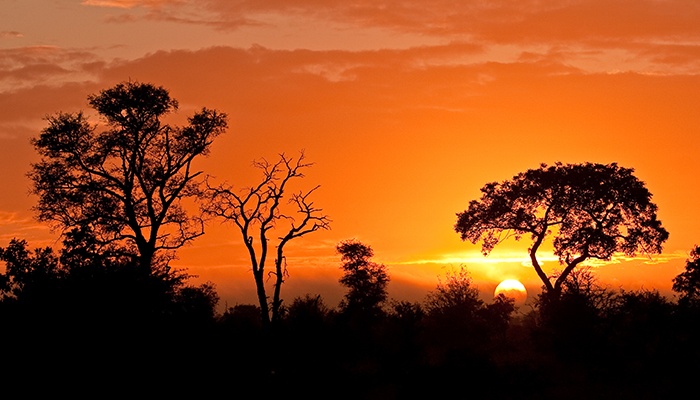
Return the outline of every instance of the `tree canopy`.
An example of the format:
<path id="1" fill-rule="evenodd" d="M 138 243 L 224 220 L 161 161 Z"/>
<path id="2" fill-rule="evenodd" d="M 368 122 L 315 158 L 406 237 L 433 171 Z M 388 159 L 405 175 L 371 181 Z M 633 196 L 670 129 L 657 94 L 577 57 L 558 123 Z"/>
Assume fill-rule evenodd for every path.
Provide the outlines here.
<path id="1" fill-rule="evenodd" d="M 387 289 L 390 278 L 385 265 L 370 261 L 374 254 L 372 247 L 355 240 L 344 240 L 336 246 L 336 250 L 341 256 L 343 263 L 341 268 L 344 272 L 339 282 L 349 290 L 341 303 L 341 309 L 356 315 L 362 315 L 370 317 L 379 315 L 388 296 Z"/>
<path id="2" fill-rule="evenodd" d="M 686 305 L 697 305 L 700 300 L 700 246 L 695 245 L 690 252 L 690 256 L 686 261 L 684 271 L 677 275 L 673 280 L 672 290 L 680 294 L 679 302 Z"/>
<path id="3" fill-rule="evenodd" d="M 557 296 L 571 271 L 587 259 L 609 260 L 618 252 L 631 256 L 640 252 L 647 255 L 660 253 L 669 234 L 657 218 L 657 207 L 652 201 L 652 195 L 641 180 L 635 177 L 633 169 L 620 167 L 615 163 L 605 165 L 593 163 L 571 164 L 556 163 L 550 166 L 542 163 L 539 168 L 519 173 L 509 180 L 489 183 L 481 188 L 482 195 L 480 199 L 470 201 L 468 209 L 457 214 L 457 221 L 454 228 L 463 240 L 475 243 L 481 241 L 483 254 L 488 255 L 496 245 L 511 237 L 519 240 L 524 235 L 530 235 L 533 243 L 528 250 L 532 266 L 542 281 L 546 291 Z M 554 252 L 564 269 L 552 282 L 539 263 L 536 253 L 548 236 L 553 236 Z"/>
<path id="4" fill-rule="evenodd" d="M 47 117 L 48 125 L 32 143 L 42 159 L 33 165 L 29 176 L 33 182 L 33 192 L 40 197 L 35 209 L 39 220 L 52 222 L 64 231 L 77 228 L 92 232 L 102 245 L 117 245 L 137 256 L 143 269 L 149 273 L 156 256 L 160 254 L 166 261 L 173 251 L 204 233 L 200 217 L 186 212 L 182 200 L 200 195 L 200 171 L 196 171 L 192 163 L 197 157 L 207 155 L 213 140 L 227 128 L 227 115 L 204 107 L 190 117 L 186 126 L 178 127 L 163 123 L 162 118 L 178 109 L 178 103 L 164 87 L 128 81 L 88 97 L 89 103 L 103 119 L 103 125 L 92 125 L 83 112 L 61 113 Z"/>

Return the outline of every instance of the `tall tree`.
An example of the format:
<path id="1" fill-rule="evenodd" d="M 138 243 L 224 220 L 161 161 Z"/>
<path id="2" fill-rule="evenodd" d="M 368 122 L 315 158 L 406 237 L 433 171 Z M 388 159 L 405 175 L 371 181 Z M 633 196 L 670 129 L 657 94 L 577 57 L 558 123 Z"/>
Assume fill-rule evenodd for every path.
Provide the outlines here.
<path id="1" fill-rule="evenodd" d="M 92 125 L 82 112 L 57 114 L 47 118 L 49 124 L 32 143 L 42 158 L 28 174 L 33 182 L 33 191 L 40 198 L 35 209 L 39 220 L 51 222 L 64 231 L 77 227 L 93 232 L 100 242 L 116 244 L 128 249 L 136 257 L 142 270 L 149 274 L 156 259 L 169 260 L 175 250 L 204 233 L 200 215 L 191 215 L 184 209 L 183 200 L 200 195 L 201 172 L 194 169 L 193 160 L 208 153 L 213 140 L 227 128 L 226 114 L 204 108 L 194 114 L 182 128 L 162 123 L 164 116 L 178 109 L 178 103 L 163 87 L 128 81 L 88 97 L 89 103 L 103 118 L 104 125 Z"/>
<path id="2" fill-rule="evenodd" d="M 620 167 L 615 163 L 605 165 L 592 163 L 574 164 L 557 163 L 551 166 L 543 164 L 539 168 L 520 173 L 508 181 L 487 183 L 481 190 L 481 199 L 471 201 L 467 210 L 457 214 L 457 221 L 454 227 L 462 240 L 468 240 L 473 243 L 482 242 L 482 253 L 487 256 L 497 244 L 511 237 L 519 240 L 524 235 L 530 235 L 532 244 L 528 251 L 532 265 L 544 285 L 545 292 L 555 298 L 559 297 L 564 283 L 572 270 L 588 259 L 610 260 L 614 254 L 620 252 L 630 256 L 640 252 L 648 255 L 660 253 L 669 234 L 657 218 L 657 206 L 651 201 L 652 195 L 641 181 L 633 175 L 634 169 Z M 552 278 L 548 277 L 537 258 L 537 251 L 548 236 L 553 236 L 554 252 L 563 268 L 559 275 Z"/>
<path id="3" fill-rule="evenodd" d="M 359 316 L 375 317 L 381 314 L 383 306 L 388 296 L 387 287 L 390 279 L 385 265 L 370 261 L 374 254 L 371 247 L 356 240 L 346 240 L 337 245 L 336 250 L 341 255 L 343 275 L 340 279 L 340 283 L 349 289 L 340 305 L 344 311 Z"/>
<path id="4" fill-rule="evenodd" d="M 282 201 L 286 198 L 288 186 L 293 179 L 305 177 L 303 171 L 313 165 L 306 162 L 303 150 L 297 159 L 281 154 L 277 162 L 271 163 L 264 159 L 254 162 L 254 166 L 263 172 L 262 180 L 256 185 L 237 191 L 226 183 L 215 186 L 208 186 L 207 200 L 203 208 L 209 214 L 234 224 L 238 229 L 249 256 L 264 326 L 280 321 L 282 304 L 281 291 L 285 279 L 288 275 L 286 259 L 284 253 L 285 247 L 290 241 L 321 229 L 330 229 L 330 219 L 309 198 L 319 185 L 305 192 L 297 192 L 290 195 L 288 200 L 299 218 L 294 218 L 294 214 L 282 209 Z M 268 235 L 279 233 L 272 270 L 268 272 L 267 263 L 271 242 Z M 272 300 L 270 301 L 266 284 L 269 275 L 273 277 L 272 292 Z"/>

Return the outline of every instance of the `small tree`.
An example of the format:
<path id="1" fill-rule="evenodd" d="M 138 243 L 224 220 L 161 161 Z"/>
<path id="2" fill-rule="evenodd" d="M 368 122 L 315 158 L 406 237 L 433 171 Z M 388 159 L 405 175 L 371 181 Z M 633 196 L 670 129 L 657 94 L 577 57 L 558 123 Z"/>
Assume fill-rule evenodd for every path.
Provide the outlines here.
<path id="1" fill-rule="evenodd" d="M 264 160 L 254 162 L 254 166 L 263 172 L 263 178 L 259 184 L 237 192 L 229 185 L 208 186 L 207 199 L 204 208 L 206 213 L 232 223 L 238 228 L 249 256 L 264 326 L 280 321 L 282 308 L 281 288 L 288 274 L 284 248 L 290 241 L 321 229 L 330 229 L 330 219 L 310 201 L 310 196 L 319 186 L 314 187 L 310 191 L 294 193 L 289 196 L 289 201 L 296 209 L 296 213 L 301 217 L 297 219 L 281 210 L 282 202 L 286 195 L 287 187 L 292 179 L 304 177 L 303 170 L 313 165 L 305 162 L 304 152 L 295 160 L 281 153 L 279 161 L 274 164 Z M 281 232 L 275 250 L 275 257 L 272 271 L 267 271 L 267 261 L 270 250 L 270 240 L 269 235 L 273 232 Z M 269 276 L 274 277 L 272 301 L 268 304 L 269 298 L 266 283 Z M 284 221 L 288 222 L 287 227 L 282 227 Z"/>
<path id="2" fill-rule="evenodd" d="M 683 305 L 697 305 L 700 300 L 700 246 L 696 245 L 690 252 L 689 258 L 686 260 L 685 271 L 676 276 L 673 280 L 672 290 L 680 295 L 679 303 Z"/>
<path id="3" fill-rule="evenodd" d="M 473 285 L 473 281 L 469 272 L 465 266 L 461 266 L 459 271 L 451 271 L 447 273 L 445 282 L 439 278 L 437 287 L 432 291 L 427 294 L 425 302 L 426 311 L 430 314 L 453 313 L 467 315 L 471 315 L 484 306 L 484 302 L 479 297 L 479 289 Z"/>
<path id="4" fill-rule="evenodd" d="M 226 114 L 204 108 L 192 116 L 185 127 L 176 127 L 161 123 L 161 119 L 179 106 L 166 89 L 149 84 L 125 82 L 88 97 L 90 105 L 104 118 L 104 130 L 92 125 L 82 113 L 62 113 L 48 117 L 48 125 L 32 143 L 41 156 L 41 161 L 33 165 L 29 176 L 33 182 L 33 192 L 40 197 L 35 209 L 39 220 L 52 222 L 64 231 L 76 227 L 92 232 L 102 244 L 116 243 L 138 257 L 138 263 L 143 272 L 150 273 L 155 260 L 162 254 L 164 260 L 170 259 L 173 251 L 204 233 L 200 216 L 187 214 L 182 204 L 183 199 L 198 197 L 201 171 L 194 170 L 193 161 L 207 154 L 214 138 L 227 128 Z"/>
<path id="5" fill-rule="evenodd" d="M 567 164 L 557 163 L 551 167 L 543 163 L 539 168 L 520 173 L 508 181 L 487 183 L 481 190 L 481 199 L 471 201 L 467 210 L 457 214 L 457 221 L 454 227 L 462 240 L 468 240 L 474 243 L 482 241 L 482 254 L 488 255 L 497 244 L 511 237 L 519 240 L 524 235 L 530 235 L 533 241 L 528 251 L 532 265 L 544 285 L 545 292 L 555 298 L 559 297 L 563 284 L 574 269 L 588 259 L 610 260 L 614 254 L 620 252 L 630 256 L 640 252 L 648 255 L 660 253 L 669 235 L 657 218 L 657 207 L 651 200 L 652 196 L 643 183 L 633 175 L 633 169 L 623 168 L 614 163 L 606 165 L 589 163 L 581 164 Z M 548 236 L 553 236 L 554 253 L 564 267 L 560 274 L 554 278 L 547 276 L 537 258 L 537 251 Z"/>
<path id="6" fill-rule="evenodd" d="M 307 294 L 302 297 L 295 297 L 286 310 L 286 322 L 297 327 L 308 328 L 317 330 L 325 321 L 325 320 L 332 311 L 325 303 L 320 295 L 315 295 Z"/>
<path id="7" fill-rule="evenodd" d="M 386 266 L 370 261 L 374 254 L 371 247 L 355 240 L 346 240 L 337 245 L 336 250 L 341 255 L 343 274 L 339 281 L 343 285 L 349 289 L 339 307 L 345 312 L 358 316 L 376 317 L 382 313 L 382 308 L 387 298 L 387 288 L 389 281 L 389 277 Z"/>
<path id="8" fill-rule="evenodd" d="M 601 323 L 606 312 L 612 308 L 616 300 L 616 294 L 599 284 L 598 280 L 590 268 L 586 266 L 572 271 L 562 285 L 562 290 L 559 297 L 555 298 L 544 292 L 537 297 L 535 305 L 538 310 L 539 326 L 542 330 L 538 336 L 541 342 L 548 341 L 561 351 L 584 353 L 592 351 L 595 345 Z M 571 343 L 579 343 L 576 347 L 572 348 Z"/>
<path id="9" fill-rule="evenodd" d="M 428 293 L 424 302 L 426 314 L 426 331 L 430 356 L 440 363 L 447 362 L 455 362 L 459 364 L 467 362 L 477 353 L 483 353 L 492 346 L 495 341 L 502 338 L 508 325 L 510 317 L 515 310 L 514 300 L 503 296 L 497 296 L 492 304 L 487 304 L 479 297 L 479 289 L 473 284 L 473 280 L 466 266 L 460 266 L 459 270 L 448 271 L 445 280 L 439 279 L 437 287 Z"/>
<path id="10" fill-rule="evenodd" d="M 0 260 L 4 265 L 4 273 L 0 273 L 0 303 L 7 302 L 26 304 L 47 306 L 51 297 L 55 295 L 66 275 L 66 271 L 60 266 L 59 259 L 50 247 L 40 248 L 29 251 L 26 240 L 12 239 L 6 248 L 0 247 Z"/>

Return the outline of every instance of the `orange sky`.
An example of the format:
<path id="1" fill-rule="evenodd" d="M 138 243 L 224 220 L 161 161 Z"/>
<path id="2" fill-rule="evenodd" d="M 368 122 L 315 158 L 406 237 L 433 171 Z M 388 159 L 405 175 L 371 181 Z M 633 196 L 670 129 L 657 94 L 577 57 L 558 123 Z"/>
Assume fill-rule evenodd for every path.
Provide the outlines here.
<path id="1" fill-rule="evenodd" d="M 343 295 L 336 244 L 351 237 L 373 246 L 376 261 L 389 266 L 391 298 L 419 301 L 446 271 L 465 263 L 481 291 L 489 295 L 502 279 L 519 278 L 533 294 L 541 286 L 526 257 L 527 242 L 501 245 L 486 259 L 479 254 L 479 246 L 461 242 L 452 229 L 456 216 L 488 181 L 501 181 L 543 162 L 615 162 L 634 169 L 652 192 L 663 224 L 671 233 L 663 254 L 650 260 L 618 260 L 597 268 L 603 283 L 628 289 L 657 288 L 670 295 L 671 280 L 682 270 L 689 250 L 697 243 L 700 220 L 698 174 L 700 170 L 700 4 L 684 0 L 506 1 L 364 1 L 96 0 L 72 1 L 6 0 L 0 3 L 0 165 L 4 189 L 0 195 L 0 247 L 14 237 L 27 239 L 31 246 L 59 245 L 55 234 L 33 220 L 26 172 L 37 158 L 28 141 L 45 126 L 44 116 L 60 111 L 89 111 L 86 96 L 128 79 L 165 86 L 180 103 L 181 117 L 204 105 L 228 113 L 231 129 L 214 143 L 212 154 L 199 165 L 208 173 L 239 187 L 254 183 L 257 175 L 250 162 L 263 157 L 274 160 L 279 152 L 295 155 L 304 148 L 308 160 L 316 163 L 295 189 L 321 185 L 313 199 L 332 219 L 332 229 L 292 241 L 286 248 L 291 275 L 282 291 L 285 298 L 318 292 L 334 307 Z M 234 227 L 211 225 L 205 236 L 181 251 L 175 265 L 215 284 L 224 305 L 255 302 L 253 283 Z M 541 253 L 546 266 L 557 267 L 547 252 Z"/>

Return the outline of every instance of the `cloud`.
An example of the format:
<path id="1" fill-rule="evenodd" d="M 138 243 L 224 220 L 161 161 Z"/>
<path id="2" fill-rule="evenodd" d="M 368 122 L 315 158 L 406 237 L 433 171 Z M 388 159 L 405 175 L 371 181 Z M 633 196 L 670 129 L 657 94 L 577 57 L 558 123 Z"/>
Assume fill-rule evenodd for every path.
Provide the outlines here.
<path id="1" fill-rule="evenodd" d="M 42 124 L 45 116 L 63 111 L 68 112 L 75 112 L 86 108 L 87 103 L 86 96 L 102 88 L 99 83 L 89 82 L 71 82 L 52 85 L 39 85 L 32 87 L 22 87 L 17 89 L 0 92 L 0 121 L 3 121 L 3 126 L 14 126 L 18 125 L 29 126 L 33 129 Z"/>
<path id="2" fill-rule="evenodd" d="M 183 2 L 179 0 L 83 0 L 81 4 L 87 6 L 128 9 L 139 7 L 151 8 L 152 7 L 159 7 L 170 4 L 177 4 Z"/>
<path id="3" fill-rule="evenodd" d="M 298 1 L 158 0 L 85 0 L 83 6 L 119 9 L 119 14 L 105 13 L 104 20 L 114 23 L 159 22 L 210 27 L 220 31 L 211 34 L 224 37 L 234 31 L 251 38 L 260 38 L 268 47 L 325 48 L 400 48 L 431 44 L 426 49 L 438 48 L 453 43 L 469 44 L 494 61 L 512 62 L 520 57 L 537 55 L 586 72 L 603 72 L 634 71 L 659 75 L 673 66 L 681 73 L 690 73 L 697 70 L 697 47 L 700 43 L 700 7 L 684 0 L 636 0 L 556 0 L 552 1 L 526 0 L 518 2 L 503 0 L 486 2 L 437 0 L 433 2 L 386 0 L 375 2 L 352 2 L 305 0 Z M 338 79 L 346 79 L 335 71 L 319 68 L 323 72 Z"/>
<path id="4" fill-rule="evenodd" d="M 687 254 L 676 250 L 675 252 L 650 255 L 646 255 L 627 256 L 623 254 L 617 254 L 609 261 L 593 259 L 587 260 L 584 264 L 592 266 L 599 266 L 611 264 L 617 264 L 635 262 L 633 263 L 648 265 L 656 265 L 672 263 L 687 259 Z"/>
<path id="5" fill-rule="evenodd" d="M 178 24 L 207 26 L 222 31 L 239 31 L 244 28 L 247 36 L 264 38 L 278 46 L 318 47 L 335 48 L 363 46 L 367 48 L 404 48 L 421 44 L 431 44 L 424 49 L 439 49 L 452 43 L 472 46 L 495 61 L 508 62 L 535 55 L 588 72 L 635 71 L 647 73 L 660 73 L 674 67 L 684 74 L 697 70 L 697 48 L 700 44 L 700 7 L 684 0 L 655 1 L 601 0 L 559 0 L 544 2 L 537 0 L 476 2 L 439 0 L 434 2 L 387 0 L 375 2 L 353 2 L 305 0 L 297 1 L 160 0 L 148 1 L 126 0 L 84 0 L 83 5 L 124 9 L 122 14 L 105 16 L 108 22 L 129 23 L 140 21 L 158 21 Z M 337 76 L 335 71 L 323 70 L 331 76 Z M 334 38 L 324 42 L 323 36 Z"/>
<path id="6" fill-rule="evenodd" d="M 219 19 L 219 16 L 210 12 L 198 1 L 172 0 L 84 0 L 81 4 L 85 6 L 121 9 L 123 13 L 116 15 L 109 15 L 104 18 L 106 22 L 121 24 L 143 21 L 156 21 L 190 25 L 202 25 L 217 28 L 235 29 L 245 26 L 260 26 L 261 22 L 242 16 L 228 15 L 225 21 Z"/>
<path id="7" fill-rule="evenodd" d="M 24 36 L 21 32 L 15 31 L 0 31 L 0 39 L 9 38 L 7 39 L 21 38 Z"/>
<path id="8" fill-rule="evenodd" d="M 646 45 L 640 45 L 636 51 L 640 56 L 645 58 L 656 64 L 669 67 L 674 69 L 681 68 L 686 68 L 688 73 L 697 73 L 700 66 L 700 43 L 671 43 L 667 44 L 663 43 L 653 43 Z"/>
<path id="9" fill-rule="evenodd" d="M 208 0 L 200 4 L 218 15 L 223 20 L 239 18 L 243 15 L 284 15 L 305 16 L 323 20 L 331 20 L 360 27 L 374 27 L 399 31 L 451 37 L 464 35 L 492 42 L 545 42 L 577 42 L 603 38 L 607 40 L 624 40 L 644 38 L 659 38 L 700 37 L 700 27 L 696 22 L 700 16 L 700 7 L 683 0 L 660 1 L 650 0 L 631 1 L 627 0 L 560 0 L 543 2 L 538 0 L 510 1 L 505 0 L 484 2 L 439 0 L 430 2 L 395 0 L 353 2 L 305 0 L 292 2 L 281 0 L 264 2 L 253 0 L 231 2 L 227 0 Z"/>
<path id="10" fill-rule="evenodd" d="M 46 225 L 38 223 L 29 216 L 20 213 L 4 211 L 0 210 L 0 246 L 5 246 L 11 239 L 22 239 L 27 240 L 31 247 L 52 246 L 56 244 L 55 240 L 49 238 L 49 229 Z"/>
<path id="11" fill-rule="evenodd" d="M 26 47 L 4 49 L 0 49 L 0 87 L 6 92 L 12 92 L 22 88 L 27 88 L 39 85 L 58 85 L 75 81 L 85 80 L 100 62 L 96 55 L 84 50 L 65 49 L 54 46 L 30 46 Z"/>

